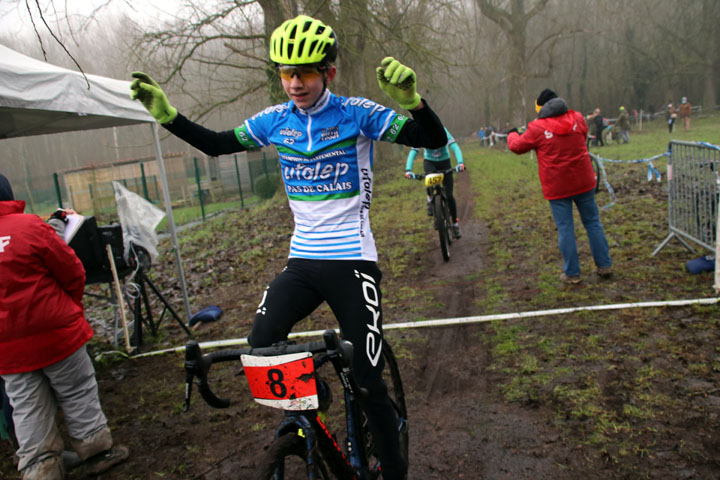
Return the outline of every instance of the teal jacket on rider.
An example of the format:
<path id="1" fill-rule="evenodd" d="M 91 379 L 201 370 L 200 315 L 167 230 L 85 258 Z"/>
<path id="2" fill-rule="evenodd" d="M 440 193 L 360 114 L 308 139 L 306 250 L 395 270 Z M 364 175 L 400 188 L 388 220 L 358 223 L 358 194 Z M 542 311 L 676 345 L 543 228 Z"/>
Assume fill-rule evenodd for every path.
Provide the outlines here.
<path id="1" fill-rule="evenodd" d="M 448 143 L 443 147 L 436 149 L 424 149 L 424 159 L 430 161 L 437 162 L 446 160 L 450 160 L 450 148 L 457 159 L 457 164 L 463 164 L 463 158 L 462 153 L 456 141 L 447 129 L 445 129 L 448 139 Z M 405 170 L 411 172 L 414 162 L 420 148 L 412 148 L 409 153 L 407 158 Z"/>

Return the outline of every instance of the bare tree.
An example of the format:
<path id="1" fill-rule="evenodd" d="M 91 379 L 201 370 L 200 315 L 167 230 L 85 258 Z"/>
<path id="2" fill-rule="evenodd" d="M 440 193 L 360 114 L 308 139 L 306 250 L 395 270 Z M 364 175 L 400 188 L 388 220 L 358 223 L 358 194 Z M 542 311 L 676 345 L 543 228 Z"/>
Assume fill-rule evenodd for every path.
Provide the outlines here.
<path id="1" fill-rule="evenodd" d="M 526 120 L 527 103 L 526 96 L 527 68 L 527 42 L 526 33 L 529 23 L 547 4 L 549 0 L 538 0 L 527 10 L 525 0 L 510 0 L 508 11 L 502 8 L 499 4 L 506 3 L 492 0 L 476 0 L 482 14 L 499 25 L 509 42 L 508 69 L 509 76 L 508 81 L 508 94 L 509 110 L 513 124 L 518 125 L 524 124 Z"/>

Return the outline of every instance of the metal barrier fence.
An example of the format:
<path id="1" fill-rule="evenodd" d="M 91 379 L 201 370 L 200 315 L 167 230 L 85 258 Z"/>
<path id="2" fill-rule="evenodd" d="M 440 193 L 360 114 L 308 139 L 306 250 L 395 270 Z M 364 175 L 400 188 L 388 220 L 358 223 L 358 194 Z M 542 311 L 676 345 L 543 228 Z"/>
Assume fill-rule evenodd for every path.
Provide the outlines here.
<path id="1" fill-rule="evenodd" d="M 716 248 L 718 215 L 718 196 L 720 192 L 720 148 L 701 142 L 670 141 L 667 170 L 668 186 L 668 225 L 670 232 L 652 254 L 657 254 L 674 236 L 690 251 L 694 250 L 685 240 L 691 241 L 715 253 Z"/>

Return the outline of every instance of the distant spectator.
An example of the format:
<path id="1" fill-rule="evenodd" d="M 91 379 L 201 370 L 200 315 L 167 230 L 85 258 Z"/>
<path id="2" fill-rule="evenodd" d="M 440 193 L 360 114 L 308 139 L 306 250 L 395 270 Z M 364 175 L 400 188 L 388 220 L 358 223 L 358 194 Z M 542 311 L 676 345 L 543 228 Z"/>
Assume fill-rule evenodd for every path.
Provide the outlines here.
<path id="1" fill-rule="evenodd" d="M 619 115 L 616 122 L 615 126 L 619 136 L 617 140 L 618 142 L 622 141 L 622 143 L 629 143 L 630 119 L 629 115 L 624 106 L 619 106 Z"/>
<path id="2" fill-rule="evenodd" d="M 687 101 L 687 97 L 682 97 L 680 106 L 678 110 L 678 116 L 681 118 L 686 132 L 690 130 L 690 118 L 692 109 L 692 105 Z"/>
<path id="3" fill-rule="evenodd" d="M 481 146 L 484 145 L 485 141 L 485 130 L 484 128 L 480 128 L 477 134 L 478 139 L 480 140 L 480 144 Z"/>
<path id="4" fill-rule="evenodd" d="M 496 138 L 497 129 L 492 125 L 490 125 L 486 128 L 485 133 L 485 137 L 489 147 L 493 147 L 497 141 L 497 136 Z"/>
<path id="5" fill-rule="evenodd" d="M 611 124 L 610 120 L 604 117 L 603 122 L 604 127 L 603 130 L 603 137 L 604 143 L 608 145 L 611 144 L 614 138 L 617 138 L 617 134 L 613 130 L 613 124 Z"/>
<path id="6" fill-rule="evenodd" d="M 593 113 L 593 122 L 595 139 L 593 145 L 598 146 L 604 146 L 603 135 L 603 131 L 605 126 L 603 117 L 602 117 L 600 109 L 596 108 Z"/>
<path id="7" fill-rule="evenodd" d="M 592 124 L 593 126 L 593 121 L 595 114 L 594 110 L 587 115 L 585 117 L 586 124 L 588 127 L 587 135 L 586 140 L 586 146 L 590 148 L 591 142 L 594 146 L 595 142 L 595 137 L 592 133 L 590 128 L 589 128 Z"/>
<path id="8" fill-rule="evenodd" d="M 509 122 L 506 122 L 504 127 L 503 128 L 500 133 L 501 135 L 498 136 L 502 141 L 507 142 L 507 135 L 512 128 Z"/>
<path id="9" fill-rule="evenodd" d="M 665 112 L 669 133 L 673 133 L 675 120 L 677 116 L 676 110 L 671 100 L 667 106 Z"/>

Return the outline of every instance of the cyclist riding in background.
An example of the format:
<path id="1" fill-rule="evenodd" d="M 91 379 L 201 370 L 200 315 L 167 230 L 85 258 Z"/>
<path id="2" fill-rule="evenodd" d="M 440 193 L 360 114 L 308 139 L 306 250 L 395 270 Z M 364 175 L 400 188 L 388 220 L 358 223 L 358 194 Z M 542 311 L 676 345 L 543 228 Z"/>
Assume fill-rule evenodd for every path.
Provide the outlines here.
<path id="1" fill-rule="evenodd" d="M 454 138 L 446 128 L 445 130 L 448 140 L 446 145 L 435 149 L 425 148 L 423 167 L 426 174 L 445 171 L 452 168 L 451 163 L 450 150 L 452 150 L 456 160 L 459 171 L 464 171 L 465 167 L 463 161 L 462 153 L 457 143 Z M 453 220 L 453 232 L 456 238 L 460 238 L 459 220 L 457 216 L 457 210 L 456 201 L 453 194 L 453 187 L 454 183 L 452 175 L 445 175 L 443 181 L 444 186 L 448 197 L 450 210 Z M 408 155 L 405 168 L 405 175 L 408 179 L 413 177 L 412 169 L 414 161 L 418 153 L 419 148 L 412 148 Z M 430 189 L 428 189 L 427 204 L 427 212 L 428 216 L 432 216 L 432 198 Z"/>
<path id="2" fill-rule="evenodd" d="M 403 108 L 411 112 L 413 120 L 365 98 L 336 96 L 327 88 L 338 72 L 334 63 L 338 49 L 338 41 L 332 28 L 315 19 L 302 15 L 285 22 L 273 32 L 270 41 L 270 60 L 275 63 L 282 85 L 290 101 L 266 108 L 232 130 L 212 131 L 189 120 L 172 107 L 158 84 L 142 72 L 133 72 L 132 93 L 167 130 L 207 154 L 215 156 L 276 145 L 287 195 L 295 223 L 287 266 L 269 285 L 259 306 L 248 341 L 252 347 L 268 346 L 287 337 L 292 327 L 326 301 L 339 322 L 343 336 L 354 345 L 353 368 L 359 384 L 370 392 L 361 402 L 370 422 L 370 428 L 377 445 L 384 479 L 405 479 L 406 467 L 399 452 L 397 421 L 382 378 L 382 346 L 381 273 L 376 264 L 377 254 L 369 219 L 373 180 L 373 141 L 386 141 L 414 147 L 439 148 L 448 142 L 441 121 L 416 91 L 415 72 L 391 57 L 384 58 L 376 70 L 379 87 Z"/>

